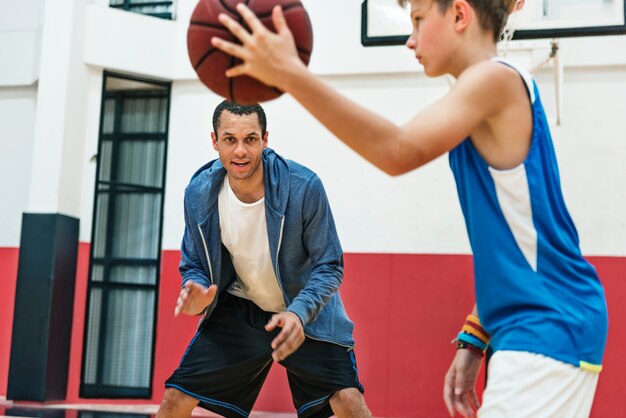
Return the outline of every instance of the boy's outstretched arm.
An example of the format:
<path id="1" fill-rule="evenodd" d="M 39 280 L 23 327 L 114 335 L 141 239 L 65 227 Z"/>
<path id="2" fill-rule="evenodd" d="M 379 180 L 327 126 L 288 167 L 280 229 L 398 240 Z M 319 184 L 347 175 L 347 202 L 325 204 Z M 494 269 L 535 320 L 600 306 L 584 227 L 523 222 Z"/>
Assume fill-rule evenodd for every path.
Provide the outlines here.
<path id="1" fill-rule="evenodd" d="M 343 97 L 309 72 L 298 56 L 292 36 L 279 6 L 273 9 L 273 18 L 277 33 L 268 30 L 245 5 L 239 4 L 237 8 L 253 32 L 249 32 L 227 15 L 220 15 L 220 20 L 243 44 L 239 45 L 214 37 L 212 43 L 220 49 L 241 59 L 244 63 L 227 71 L 227 76 L 249 75 L 289 93 L 336 136 L 347 145 L 370 162 L 390 175 L 400 175 L 425 164 L 453 148 L 470 134 L 480 123 L 499 109 L 501 95 L 491 93 L 487 77 L 481 77 L 478 72 L 465 71 L 449 94 L 417 115 L 405 125 L 399 126 Z"/>

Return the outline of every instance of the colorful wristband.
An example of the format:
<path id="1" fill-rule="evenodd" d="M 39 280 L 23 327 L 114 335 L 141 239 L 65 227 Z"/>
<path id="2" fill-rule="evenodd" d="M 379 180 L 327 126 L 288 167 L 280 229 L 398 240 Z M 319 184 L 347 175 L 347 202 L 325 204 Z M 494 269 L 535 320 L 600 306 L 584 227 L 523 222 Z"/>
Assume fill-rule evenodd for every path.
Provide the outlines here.
<path id="1" fill-rule="evenodd" d="M 489 344 L 489 337 L 487 336 L 471 325 L 467 323 L 462 327 L 462 331 L 466 333 L 470 334 L 478 338 L 483 342 L 486 344 Z"/>
<path id="2" fill-rule="evenodd" d="M 456 346 L 457 350 L 460 349 L 466 349 L 468 350 L 477 356 L 481 358 L 485 357 L 484 351 L 482 351 L 476 347 L 472 345 L 462 341 L 458 341 Z"/>
<path id="3" fill-rule="evenodd" d="M 470 334 L 464 332 L 460 332 L 457 337 L 458 341 L 462 341 L 472 345 L 476 347 L 482 351 L 485 351 L 487 347 L 487 344 L 486 344 L 478 338 Z"/>

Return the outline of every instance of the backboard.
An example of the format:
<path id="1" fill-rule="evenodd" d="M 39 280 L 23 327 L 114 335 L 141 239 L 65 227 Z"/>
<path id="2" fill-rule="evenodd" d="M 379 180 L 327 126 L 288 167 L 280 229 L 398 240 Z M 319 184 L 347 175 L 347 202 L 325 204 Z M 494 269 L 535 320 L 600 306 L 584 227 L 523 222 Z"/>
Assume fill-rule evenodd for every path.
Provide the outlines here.
<path id="1" fill-rule="evenodd" d="M 626 34 L 626 0 L 526 0 L 525 5 L 521 12 L 513 15 L 514 35 L 513 40 L 591 36 L 598 35 Z M 396 0 L 363 0 L 362 7 L 361 39 L 363 46 L 399 45 L 405 43 L 411 31 L 411 24 L 409 16 L 409 6 L 404 10 L 398 5 Z"/>

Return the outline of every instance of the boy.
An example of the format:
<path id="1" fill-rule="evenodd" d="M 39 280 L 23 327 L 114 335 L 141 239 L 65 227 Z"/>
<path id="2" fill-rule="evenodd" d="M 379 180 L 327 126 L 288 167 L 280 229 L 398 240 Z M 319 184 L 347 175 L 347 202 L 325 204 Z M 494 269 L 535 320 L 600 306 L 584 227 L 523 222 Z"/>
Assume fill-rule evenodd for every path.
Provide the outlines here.
<path id="1" fill-rule="evenodd" d="M 510 63 L 496 58 L 496 44 L 507 18 L 519 4 L 513 0 L 411 0 L 412 33 L 407 43 L 429 77 L 450 74 L 458 80 L 448 94 L 399 127 L 342 97 L 309 73 L 297 56 L 292 37 L 279 7 L 272 12 L 277 34 L 268 31 L 243 4 L 237 7 L 252 33 L 227 16 L 219 19 L 242 42 L 242 46 L 213 37 L 212 44 L 244 61 L 226 72 L 228 76 L 251 75 L 290 94 L 342 141 L 389 175 L 399 175 L 420 167 L 448 151 L 474 256 L 477 306 L 459 334 L 456 355 L 445 379 L 444 400 L 452 417 L 455 410 L 466 416 L 473 416 L 478 403 L 474 389 L 477 374 L 488 343 L 495 352 L 490 362 L 488 383 L 478 415 L 482 417 L 587 417 L 590 411 L 607 335 L 607 316 L 604 292 L 593 267 L 584 260 L 579 249 L 577 232 L 565 206 L 560 187 L 558 171 L 549 130 L 537 90 L 529 74 Z"/>

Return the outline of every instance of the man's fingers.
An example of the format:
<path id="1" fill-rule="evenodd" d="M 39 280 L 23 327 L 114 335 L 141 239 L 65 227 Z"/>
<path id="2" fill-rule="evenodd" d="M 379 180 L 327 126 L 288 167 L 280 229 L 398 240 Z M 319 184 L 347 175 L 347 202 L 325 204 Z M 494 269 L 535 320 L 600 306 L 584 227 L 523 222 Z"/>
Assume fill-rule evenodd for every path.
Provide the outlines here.
<path id="1" fill-rule="evenodd" d="M 271 331 L 275 329 L 278 325 L 278 321 L 276 315 L 273 315 L 265 326 L 266 331 Z"/>
<path id="2" fill-rule="evenodd" d="M 217 285 L 211 285 L 208 289 L 204 290 L 205 296 L 211 300 L 212 302 L 217 292 Z"/>
<path id="3" fill-rule="evenodd" d="M 250 29 L 255 34 L 268 30 L 253 12 L 243 3 L 239 3 L 236 7 L 238 11 Z M 232 32 L 238 37 L 239 37 L 236 33 Z M 243 42 L 243 39 L 239 38 L 242 42 Z"/>
<path id="4" fill-rule="evenodd" d="M 287 339 L 290 336 L 292 329 L 291 327 L 284 327 L 281 331 L 274 339 L 271 344 L 271 347 L 275 350 L 277 350 Z M 282 327 L 281 322 L 279 319 L 277 322 L 277 326 Z"/>
<path id="5" fill-rule="evenodd" d="M 303 337 L 297 332 L 293 332 L 293 327 L 292 330 L 289 334 L 287 339 L 271 354 L 275 361 L 282 361 L 294 352 L 299 348 L 303 341 Z"/>

